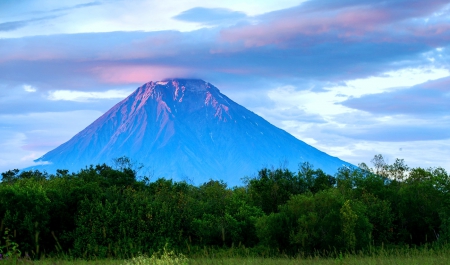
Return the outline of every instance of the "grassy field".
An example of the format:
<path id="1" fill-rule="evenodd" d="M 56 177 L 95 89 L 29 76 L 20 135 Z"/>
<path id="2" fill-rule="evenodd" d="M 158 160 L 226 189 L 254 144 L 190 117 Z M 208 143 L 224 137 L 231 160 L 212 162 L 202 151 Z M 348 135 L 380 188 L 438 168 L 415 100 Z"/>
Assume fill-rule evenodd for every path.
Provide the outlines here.
<path id="1" fill-rule="evenodd" d="M 306 265 L 334 265 L 338 264 L 355 265 L 365 264 L 370 265 L 392 265 L 396 264 L 401 265 L 439 265 L 450 264 L 450 250 L 414 249 L 405 249 L 403 250 L 380 251 L 371 255 L 363 254 L 339 255 L 339 258 L 325 258 L 318 256 L 313 257 L 291 258 L 286 257 L 272 258 L 242 257 L 200 257 L 188 259 L 182 255 L 176 255 L 172 252 L 167 252 L 157 257 L 140 257 L 135 259 L 125 260 L 115 260 L 111 259 L 103 260 L 91 260 L 93 261 L 78 260 L 46 259 L 37 261 L 33 261 L 24 259 L 14 260 L 0 260 L 0 265 L 19 264 L 42 265 L 99 265 L 103 264 L 108 265 L 148 265 L 152 264 L 163 265 L 169 264 L 178 265 L 186 264 L 199 265 L 219 264 L 226 265 L 238 264 L 249 265 L 289 265 L 293 264 Z"/>
<path id="2" fill-rule="evenodd" d="M 380 265 L 398 265 L 425 265 L 429 264 L 432 265 L 449 264 L 450 260 L 450 256 L 424 256 L 426 257 L 417 256 L 415 257 L 353 257 L 345 258 L 340 260 L 334 259 L 313 258 L 311 259 L 291 259 L 279 258 L 273 259 L 251 258 L 234 258 L 212 259 L 190 259 L 186 264 L 217 264 L 230 265 L 234 264 L 253 265 L 292 265 L 296 264 L 303 265 L 325 265 L 346 264 L 351 265 L 355 264 Z M 126 261 L 110 260 L 86 261 L 69 261 L 55 260 L 47 259 L 49 260 L 35 261 L 28 261 L 20 260 L 15 263 L 11 261 L 0 261 L 0 264 L 18 264 L 67 265 L 99 265 L 103 264 L 108 265 L 119 265 L 126 264 Z M 154 263 L 134 263 L 137 264 L 177 264 L 170 261 L 161 261 Z"/>

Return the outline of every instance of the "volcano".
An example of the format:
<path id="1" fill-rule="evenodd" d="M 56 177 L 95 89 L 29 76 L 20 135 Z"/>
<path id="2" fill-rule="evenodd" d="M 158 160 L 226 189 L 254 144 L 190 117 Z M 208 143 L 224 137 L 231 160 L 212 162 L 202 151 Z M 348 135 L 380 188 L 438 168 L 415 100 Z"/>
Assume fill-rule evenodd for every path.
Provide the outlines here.
<path id="1" fill-rule="evenodd" d="M 177 180 L 189 180 L 196 184 L 200 184 L 211 179 L 220 179 L 231 185 L 241 184 L 241 177 L 255 175 L 260 168 L 285 164 L 287 168 L 296 171 L 299 163 L 308 162 L 329 174 L 334 174 L 338 168 L 349 164 L 318 150 L 271 124 L 259 116 L 233 101 L 219 91 L 215 86 L 202 80 L 184 79 L 169 79 L 162 81 L 146 83 L 64 144 L 47 153 L 35 161 L 41 164 L 33 169 L 41 169 L 51 173 L 59 169 L 67 169 L 71 171 L 77 171 L 87 166 L 102 163 L 111 163 L 113 159 L 125 156 L 149 169 L 153 179 L 162 177 Z"/>

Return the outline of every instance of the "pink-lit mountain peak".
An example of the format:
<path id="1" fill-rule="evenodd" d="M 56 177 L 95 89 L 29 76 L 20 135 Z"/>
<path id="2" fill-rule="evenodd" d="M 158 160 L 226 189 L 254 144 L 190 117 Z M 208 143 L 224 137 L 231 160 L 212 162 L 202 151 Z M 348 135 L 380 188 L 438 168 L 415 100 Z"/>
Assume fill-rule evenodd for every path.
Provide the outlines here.
<path id="1" fill-rule="evenodd" d="M 113 118 L 118 128 L 112 136 L 109 145 L 113 145 L 120 140 L 121 135 L 131 132 L 135 133 L 134 143 L 135 149 L 142 142 L 144 137 L 148 137 L 149 132 L 157 130 L 155 134 L 150 137 L 154 138 L 152 146 L 158 143 L 160 147 L 165 146 L 180 128 L 175 124 L 190 122 L 191 114 L 204 115 L 211 118 L 217 122 L 226 122 L 232 120 L 232 116 L 229 111 L 229 103 L 225 97 L 223 97 L 218 89 L 210 84 L 202 80 L 180 79 L 169 80 L 147 83 L 140 87 L 127 98 L 117 105 L 95 122 L 102 124 Z"/>
<path id="2" fill-rule="evenodd" d="M 65 143 L 36 160 L 48 164 L 39 167 L 50 172 L 60 169 L 78 170 L 90 164 L 107 163 L 118 157 L 127 156 L 151 169 L 155 177 L 166 177 L 176 179 L 190 179 L 197 183 L 212 179 L 222 179 L 231 184 L 238 184 L 241 178 L 255 173 L 264 166 L 279 165 L 288 161 L 290 170 L 298 170 L 297 164 L 307 161 L 333 175 L 339 167 L 349 164 L 339 159 L 330 156 L 299 140 L 228 98 L 212 85 L 202 80 L 190 79 L 168 79 L 166 80 L 146 83 L 116 105 L 86 128 Z"/>
<path id="3" fill-rule="evenodd" d="M 145 106 L 149 100 L 153 101 L 157 103 L 157 120 L 162 116 L 164 120 L 171 116 L 177 116 L 178 112 L 182 112 L 185 115 L 199 110 L 203 108 L 209 112 L 214 113 L 214 117 L 221 121 L 226 121 L 232 119 L 229 110 L 229 103 L 222 96 L 219 90 L 209 83 L 202 80 L 190 79 L 170 79 L 165 81 L 150 82 L 142 86 L 133 94 L 128 98 L 134 98 L 134 102 L 131 108 L 132 111 L 136 111 Z"/>

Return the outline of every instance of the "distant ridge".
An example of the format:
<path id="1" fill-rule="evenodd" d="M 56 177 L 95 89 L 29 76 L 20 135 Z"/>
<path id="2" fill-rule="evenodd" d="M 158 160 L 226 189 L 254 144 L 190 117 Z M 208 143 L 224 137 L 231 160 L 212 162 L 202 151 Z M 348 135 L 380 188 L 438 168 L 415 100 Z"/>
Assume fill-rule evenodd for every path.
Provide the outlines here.
<path id="1" fill-rule="evenodd" d="M 202 80 L 194 79 L 165 79 L 167 80 L 146 83 L 64 144 L 63 144 L 34 161 L 45 164 L 32 167 L 34 169 L 44 169 L 51 173 L 59 169 L 67 169 L 71 171 L 77 171 L 91 164 L 109 163 L 115 158 L 126 156 L 150 168 L 155 179 L 160 177 L 171 178 L 175 180 L 192 180 L 196 185 L 212 179 L 221 179 L 231 185 L 241 184 L 241 177 L 254 175 L 257 171 L 265 166 L 278 166 L 285 161 L 290 162 L 286 167 L 297 172 L 298 164 L 306 161 L 330 174 L 334 174 L 339 167 L 350 164 L 318 150 L 271 124 L 259 116 L 236 103 L 224 95 L 214 86 Z"/>

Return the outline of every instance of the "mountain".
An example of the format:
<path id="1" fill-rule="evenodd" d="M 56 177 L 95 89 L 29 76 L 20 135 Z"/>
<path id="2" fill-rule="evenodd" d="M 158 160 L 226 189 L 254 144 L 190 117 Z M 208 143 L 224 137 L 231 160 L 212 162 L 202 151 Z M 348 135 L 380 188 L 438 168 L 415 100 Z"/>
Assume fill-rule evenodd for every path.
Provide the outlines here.
<path id="1" fill-rule="evenodd" d="M 154 179 L 161 177 L 193 181 L 196 185 L 212 179 L 221 179 L 231 185 L 239 184 L 242 177 L 255 175 L 260 168 L 273 166 L 277 167 L 288 160 L 288 168 L 294 171 L 298 170 L 298 163 L 306 161 L 330 174 L 334 174 L 340 166 L 349 164 L 335 157 L 330 156 L 299 140 L 288 133 L 274 126 L 259 116 L 233 101 L 221 93 L 216 87 L 202 80 L 182 79 L 172 79 L 146 83 L 64 144 L 47 153 L 35 161 L 44 164 L 33 168 L 54 172 L 58 169 L 68 169 L 75 172 L 92 164 L 109 163 L 115 158 L 126 156 L 150 169 Z"/>

